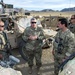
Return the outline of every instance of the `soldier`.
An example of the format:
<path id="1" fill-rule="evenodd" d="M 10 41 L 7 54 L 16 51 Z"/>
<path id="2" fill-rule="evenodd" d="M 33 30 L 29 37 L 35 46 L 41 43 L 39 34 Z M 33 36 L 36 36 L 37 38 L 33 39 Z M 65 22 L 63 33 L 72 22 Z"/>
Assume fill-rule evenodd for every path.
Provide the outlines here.
<path id="1" fill-rule="evenodd" d="M 67 27 L 69 28 L 71 32 L 75 34 L 75 13 L 73 16 L 72 14 L 70 21 L 70 25 Z"/>
<path id="2" fill-rule="evenodd" d="M 4 24 L 3 21 L 0 20 L 0 49 L 3 49 L 5 44 L 6 44 L 5 39 L 3 35 L 4 28 Z"/>
<path id="3" fill-rule="evenodd" d="M 53 43 L 53 48 L 54 62 L 54 71 L 55 75 L 58 75 L 59 67 L 62 62 L 69 56 L 74 52 L 75 52 L 75 43 L 74 34 L 67 28 L 67 24 L 68 24 L 66 19 L 64 18 L 62 18 L 58 20 L 58 25 L 57 25 L 60 30 L 58 32 L 55 37 L 55 39 Z"/>
<path id="4" fill-rule="evenodd" d="M 22 37 L 25 42 L 25 47 L 26 53 L 28 57 L 29 73 L 31 74 L 32 73 L 33 61 L 34 57 L 35 57 L 37 69 L 37 74 L 39 74 L 39 71 L 42 64 L 41 62 L 42 50 L 42 44 L 44 37 L 44 36 L 43 32 L 41 28 L 37 26 L 36 22 L 37 24 L 37 22 L 35 18 L 32 18 L 31 21 L 31 26 L 26 28 L 24 32 L 24 35 Z"/>
<path id="5" fill-rule="evenodd" d="M 4 31 L 4 22 L 0 20 L 0 50 L 3 50 L 5 49 L 6 41 L 6 37 Z M 0 51 L 0 60 L 2 57 L 2 52 Z M 4 53 L 3 52 L 3 54 L 4 54 Z"/>

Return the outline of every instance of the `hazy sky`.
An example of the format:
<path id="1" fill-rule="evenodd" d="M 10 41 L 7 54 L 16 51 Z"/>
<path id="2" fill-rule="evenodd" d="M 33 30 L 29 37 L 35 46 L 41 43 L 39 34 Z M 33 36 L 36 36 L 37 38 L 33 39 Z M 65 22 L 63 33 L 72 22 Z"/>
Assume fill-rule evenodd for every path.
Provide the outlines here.
<path id="1" fill-rule="evenodd" d="M 4 3 L 9 4 L 13 4 L 15 6 L 13 7 L 23 8 L 27 10 L 38 10 L 49 9 L 58 10 L 62 10 L 63 8 L 74 7 L 75 7 L 75 0 L 4 0 Z"/>

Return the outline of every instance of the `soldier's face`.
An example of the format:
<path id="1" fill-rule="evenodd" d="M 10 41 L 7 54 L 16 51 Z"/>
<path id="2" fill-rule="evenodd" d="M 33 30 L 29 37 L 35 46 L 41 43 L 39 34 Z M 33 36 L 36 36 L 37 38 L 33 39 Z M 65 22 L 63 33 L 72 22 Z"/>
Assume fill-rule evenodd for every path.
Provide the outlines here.
<path id="1" fill-rule="evenodd" d="M 37 27 L 36 20 L 32 20 L 31 22 L 31 26 L 34 28 L 36 28 Z"/>
<path id="2" fill-rule="evenodd" d="M 61 28 L 62 30 L 63 26 L 59 20 L 57 26 L 60 30 Z"/>
<path id="3" fill-rule="evenodd" d="M 2 22 L 0 22 L 0 31 L 3 31 L 4 29 L 4 23 Z"/>
<path id="4" fill-rule="evenodd" d="M 73 16 L 72 15 L 70 20 L 72 24 L 75 24 L 75 17 Z"/>

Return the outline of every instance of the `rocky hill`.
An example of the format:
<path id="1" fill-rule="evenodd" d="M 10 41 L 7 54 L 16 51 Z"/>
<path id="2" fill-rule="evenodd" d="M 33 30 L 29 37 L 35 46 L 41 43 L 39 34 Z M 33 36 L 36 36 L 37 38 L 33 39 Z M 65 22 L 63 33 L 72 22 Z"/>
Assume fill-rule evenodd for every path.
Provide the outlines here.
<path id="1" fill-rule="evenodd" d="M 71 7 L 73 8 L 66 8 L 59 10 L 62 12 L 71 11 L 75 11 L 75 7 Z M 60 11 L 58 10 L 48 9 L 44 9 L 39 11 L 40 12 L 44 12 L 55 11 Z M 35 9 L 34 12 L 37 12 Z M 32 11 L 33 11 L 33 10 L 32 9 Z"/>
<path id="2" fill-rule="evenodd" d="M 61 10 L 62 12 L 69 11 L 75 11 L 75 7 L 71 7 L 73 8 L 65 8 Z"/>

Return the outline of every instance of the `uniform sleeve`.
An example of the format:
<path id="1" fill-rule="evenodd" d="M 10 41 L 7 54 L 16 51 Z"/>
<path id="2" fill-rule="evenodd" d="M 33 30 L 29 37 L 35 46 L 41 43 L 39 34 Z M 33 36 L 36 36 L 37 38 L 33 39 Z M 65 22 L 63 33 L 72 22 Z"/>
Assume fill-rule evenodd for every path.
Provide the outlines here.
<path id="1" fill-rule="evenodd" d="M 45 36 L 43 31 L 41 27 L 40 30 L 40 34 L 37 39 L 40 40 L 46 39 L 45 38 Z"/>
<path id="2" fill-rule="evenodd" d="M 66 53 L 66 56 L 70 56 L 71 54 L 75 52 L 75 39 L 73 34 L 70 36 L 68 36 L 68 44 L 67 42 L 68 46 L 68 49 Z"/>
<path id="3" fill-rule="evenodd" d="M 53 46 L 53 50 L 57 50 L 58 46 L 59 38 L 59 34 L 58 32 L 54 38 Z"/>
<path id="4" fill-rule="evenodd" d="M 28 34 L 28 30 L 27 27 L 24 31 L 23 36 L 22 34 L 22 38 L 26 43 L 28 39 L 28 37 L 27 32 Z"/>

